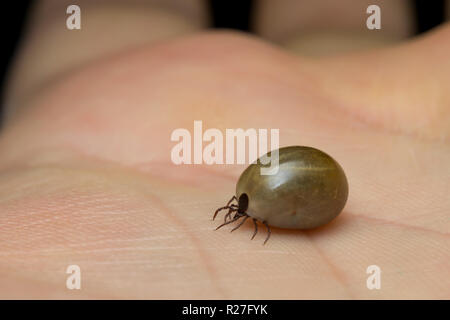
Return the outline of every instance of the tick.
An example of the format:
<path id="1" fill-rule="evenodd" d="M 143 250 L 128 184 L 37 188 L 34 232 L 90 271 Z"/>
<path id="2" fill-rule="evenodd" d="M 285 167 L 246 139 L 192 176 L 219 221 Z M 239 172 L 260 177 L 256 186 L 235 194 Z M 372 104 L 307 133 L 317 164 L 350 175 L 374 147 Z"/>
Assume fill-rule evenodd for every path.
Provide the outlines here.
<path id="1" fill-rule="evenodd" d="M 228 210 L 224 217 L 224 222 L 215 229 L 234 222 L 242 218 L 238 225 L 233 228 L 231 232 L 241 227 L 248 218 L 252 218 L 254 229 L 252 240 L 258 232 L 258 221 L 265 225 L 268 232 L 264 244 L 269 240 L 271 233 L 270 226 L 291 229 L 312 229 L 326 224 L 338 216 L 344 207 L 348 196 L 348 183 L 344 172 L 340 165 L 329 155 L 315 148 L 303 146 L 291 146 L 278 149 L 278 171 L 272 175 L 261 175 L 261 167 L 269 167 L 271 164 L 262 164 L 261 158 L 249 166 L 241 175 L 236 186 L 236 193 L 225 206 L 218 209 L 214 212 L 213 221 L 221 210 Z M 266 156 L 271 157 L 272 153 L 270 151 Z"/>

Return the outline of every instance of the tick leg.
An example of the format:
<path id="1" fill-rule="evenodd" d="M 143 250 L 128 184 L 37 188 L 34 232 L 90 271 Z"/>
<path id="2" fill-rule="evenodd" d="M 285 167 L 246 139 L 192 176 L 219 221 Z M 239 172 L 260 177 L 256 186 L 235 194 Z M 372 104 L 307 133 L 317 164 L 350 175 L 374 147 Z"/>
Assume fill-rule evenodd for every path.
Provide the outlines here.
<path id="1" fill-rule="evenodd" d="M 251 239 L 252 240 L 253 240 L 257 233 L 258 229 L 257 225 L 257 221 L 254 217 L 253 220 L 253 221 L 255 228 L 255 230 L 253 235 Z"/>
<path id="2" fill-rule="evenodd" d="M 225 215 L 224 220 L 225 223 L 231 216 L 231 213 L 234 212 L 236 212 L 235 218 L 236 217 L 238 209 L 238 206 L 233 204 L 231 204 L 230 207 L 231 208 L 229 212 Z"/>
<path id="3" fill-rule="evenodd" d="M 231 218 L 231 214 L 236 211 L 238 210 L 233 208 L 235 207 L 230 207 L 229 211 L 228 212 L 224 217 L 224 222 L 225 222 L 229 219 L 227 218 Z"/>
<path id="4" fill-rule="evenodd" d="M 266 227 L 268 231 L 267 237 L 266 238 L 263 244 L 263 245 L 266 244 L 266 243 L 269 239 L 271 235 L 271 230 L 269 226 L 266 221 L 263 221 L 263 223 Z"/>
<path id="5" fill-rule="evenodd" d="M 231 232 L 235 231 L 237 229 L 241 226 L 242 226 L 242 225 L 249 217 L 247 214 L 244 219 L 235 227 L 229 232 Z"/>
<path id="6" fill-rule="evenodd" d="M 238 201 L 237 200 L 236 196 L 234 196 L 228 201 L 227 205 L 216 210 L 213 216 L 213 219 L 214 221 L 219 211 L 220 212 L 222 210 L 226 209 L 230 209 L 230 207 L 234 208 L 236 206 L 237 208 L 237 206 L 233 204 L 233 205 L 230 206 L 230 205 L 233 200 L 234 200 Z"/>
<path id="7" fill-rule="evenodd" d="M 218 208 L 215 212 L 213 216 L 213 220 L 215 219 L 218 213 L 222 210 L 226 209 L 230 209 L 230 207 L 228 206 L 223 206 L 225 207 Z"/>
<path id="8" fill-rule="evenodd" d="M 228 201 L 227 206 L 230 206 L 231 202 L 234 200 L 238 201 L 235 195 L 233 195 L 233 197 Z"/>
<path id="9" fill-rule="evenodd" d="M 218 226 L 215 230 L 217 230 L 225 225 L 229 224 L 237 220 L 242 217 L 242 215 L 238 215 L 240 216 L 235 217 L 231 220 L 227 222 L 225 222 Z"/>
<path id="10" fill-rule="evenodd" d="M 248 215 L 246 213 L 242 214 L 237 211 L 236 212 L 233 218 L 237 217 L 238 215 L 243 216 L 244 215 Z"/>

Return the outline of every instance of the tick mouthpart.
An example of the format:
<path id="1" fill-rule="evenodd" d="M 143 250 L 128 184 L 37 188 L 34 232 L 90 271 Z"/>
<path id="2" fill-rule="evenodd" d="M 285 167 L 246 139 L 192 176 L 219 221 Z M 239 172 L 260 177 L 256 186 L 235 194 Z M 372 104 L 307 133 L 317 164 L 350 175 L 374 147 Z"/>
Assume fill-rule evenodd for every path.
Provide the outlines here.
<path id="1" fill-rule="evenodd" d="M 242 214 L 246 213 L 246 212 L 248 208 L 249 203 L 249 199 L 247 194 L 243 193 L 239 198 L 238 203 L 238 212 Z"/>

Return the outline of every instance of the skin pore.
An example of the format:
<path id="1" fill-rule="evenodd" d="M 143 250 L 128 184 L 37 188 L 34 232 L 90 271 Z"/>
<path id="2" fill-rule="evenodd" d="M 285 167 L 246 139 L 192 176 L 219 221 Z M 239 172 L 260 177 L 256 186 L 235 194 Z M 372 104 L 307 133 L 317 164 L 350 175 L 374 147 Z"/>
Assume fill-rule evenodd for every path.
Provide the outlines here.
<path id="1" fill-rule="evenodd" d="M 174 298 L 181 299 L 418 298 L 448 298 L 450 285 L 449 247 L 450 177 L 450 60 L 450 25 L 445 24 L 426 34 L 410 40 L 412 20 L 400 1 L 381 2 L 387 12 L 382 32 L 391 36 L 359 34 L 365 13 L 349 1 L 342 4 L 342 16 L 332 21 L 333 32 L 327 34 L 323 19 L 305 19 L 318 12 L 332 16 L 325 1 L 302 16 L 285 17 L 291 1 L 281 1 L 278 8 L 261 0 L 255 8 L 255 30 L 260 36 L 228 31 L 202 30 L 209 22 L 203 2 L 168 1 L 144 2 L 81 2 L 83 25 L 79 33 L 65 30 L 65 9 L 69 2 L 49 1 L 39 4 L 31 20 L 11 74 L 6 100 L 6 116 L 0 136 L 0 298 Z M 259 234 L 250 242 L 253 226 L 249 220 L 236 232 L 212 232 L 220 221 L 211 222 L 211 214 L 233 195 L 238 177 L 246 165 L 174 165 L 170 159 L 172 131 L 179 128 L 193 129 L 193 120 L 202 120 L 205 128 L 280 128 L 280 146 L 305 145 L 316 147 L 332 155 L 343 166 L 349 182 L 349 199 L 343 212 L 335 221 L 321 228 L 304 232 L 272 228 L 271 241 L 262 246 L 265 234 Z M 73 263 L 82 269 L 82 290 L 66 290 L 66 268 Z M 366 289 L 366 267 L 375 264 L 382 269 L 382 290 Z M 331 39 L 350 43 L 330 55 Z M 271 20 L 266 12 L 275 12 Z M 312 46 L 305 45 L 314 38 Z"/>

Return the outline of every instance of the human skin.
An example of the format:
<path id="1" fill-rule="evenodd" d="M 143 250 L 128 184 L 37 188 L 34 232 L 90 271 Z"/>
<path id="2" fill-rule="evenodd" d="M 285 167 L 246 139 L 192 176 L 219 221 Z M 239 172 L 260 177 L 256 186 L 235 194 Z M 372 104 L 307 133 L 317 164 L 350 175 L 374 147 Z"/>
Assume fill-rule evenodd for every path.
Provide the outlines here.
<path id="1" fill-rule="evenodd" d="M 96 58 L 64 61 L 41 83 L 38 76 L 23 89 L 19 81 L 32 79 L 40 63 L 31 68 L 18 62 L 11 81 L 6 119 L 0 137 L 0 298 L 250 299 L 355 298 L 405 298 L 450 299 L 449 213 L 450 165 L 450 24 L 421 37 L 389 47 L 314 59 L 297 55 L 260 38 L 235 32 L 200 31 L 198 26 L 174 28 L 173 34 L 145 44 L 137 34 L 135 46 L 108 53 L 91 53 Z M 225 227 L 213 232 L 220 221 L 210 221 L 215 209 L 224 205 L 233 194 L 237 180 L 246 165 L 173 165 L 170 156 L 172 147 L 171 134 L 176 128 L 186 128 L 192 132 L 194 120 L 202 120 L 204 129 L 211 128 L 275 128 L 280 129 L 280 146 L 307 145 L 320 149 L 333 156 L 345 170 L 349 185 L 349 198 L 343 212 L 331 223 L 315 230 L 303 231 L 272 228 L 271 240 L 263 247 L 265 233 L 261 232 L 250 242 L 253 226 L 250 220 L 231 235 Z M 66 267 L 79 264 L 82 274 L 82 290 L 67 290 Z M 367 269 L 371 264 L 381 267 L 381 290 L 370 290 L 366 287 Z M 55 35 L 56 41 L 64 41 L 65 35 Z"/>

